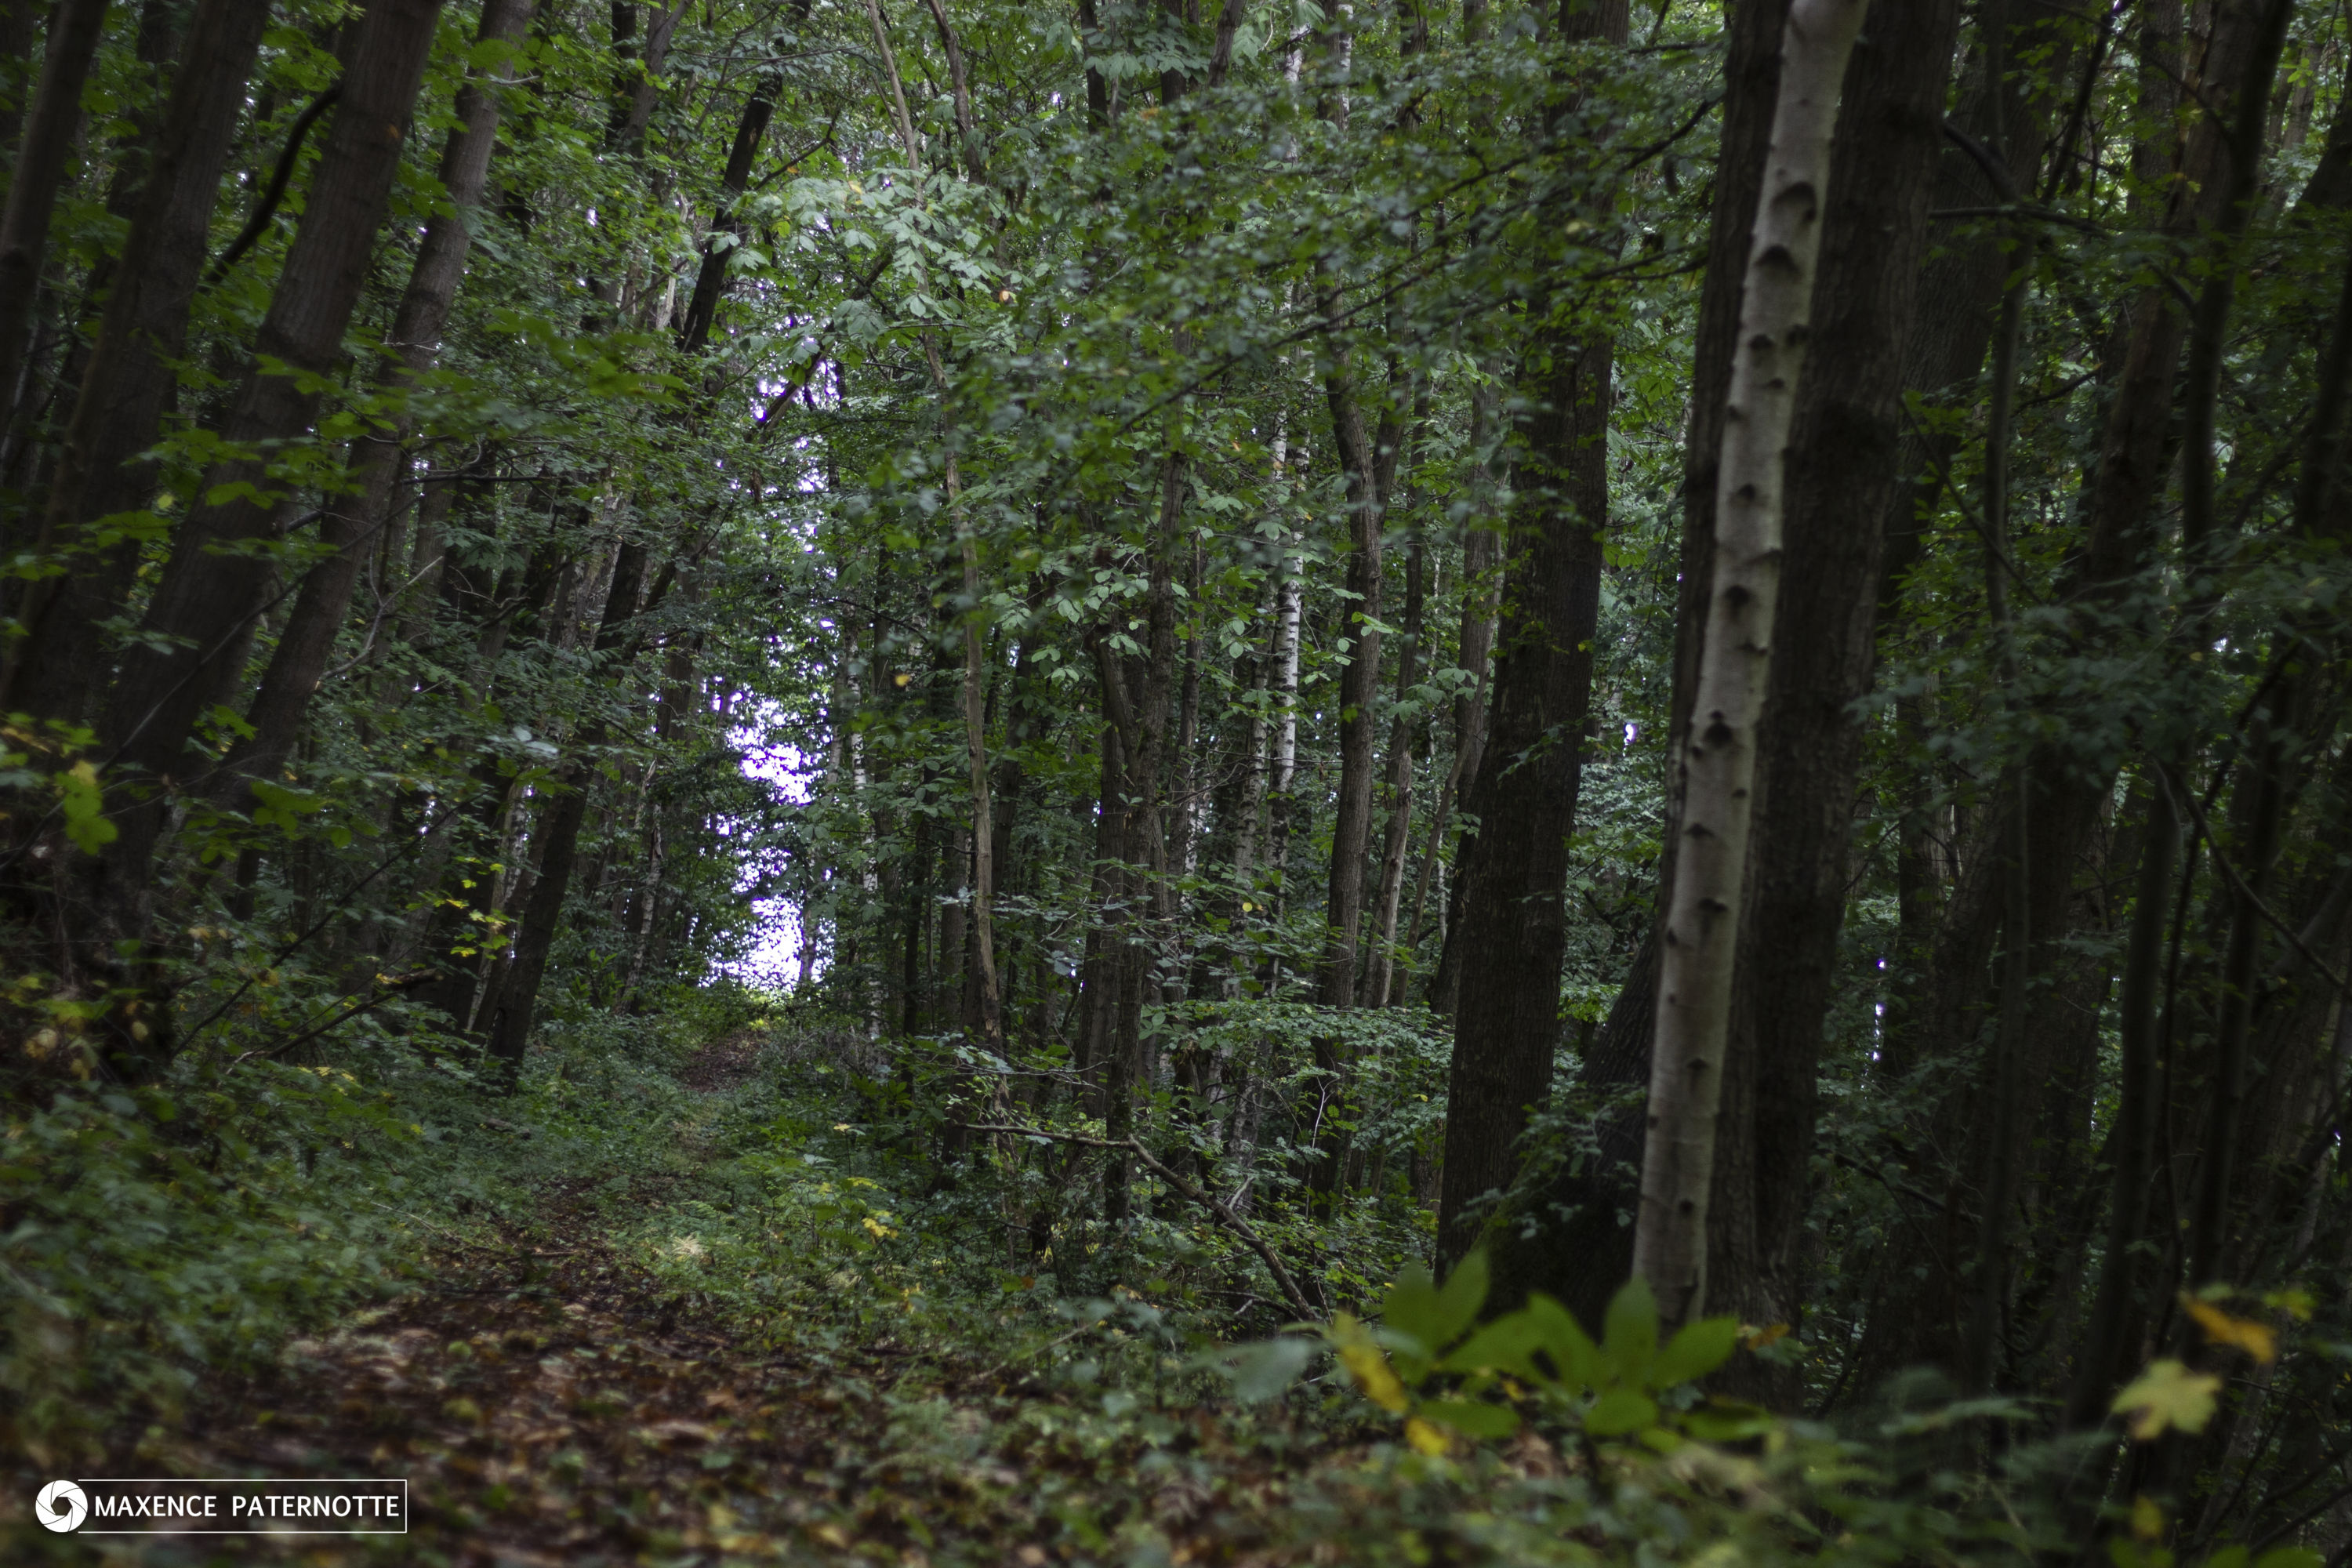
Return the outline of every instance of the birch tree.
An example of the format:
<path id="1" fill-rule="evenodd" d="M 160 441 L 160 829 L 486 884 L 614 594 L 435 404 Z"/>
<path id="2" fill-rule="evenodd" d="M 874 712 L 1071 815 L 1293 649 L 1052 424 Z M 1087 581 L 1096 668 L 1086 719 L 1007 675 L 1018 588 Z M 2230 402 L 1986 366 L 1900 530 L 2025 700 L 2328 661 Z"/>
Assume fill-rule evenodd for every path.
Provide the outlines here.
<path id="1" fill-rule="evenodd" d="M 1761 711 L 1780 582 L 1783 468 L 1803 360 L 1839 92 L 1867 0 L 1796 0 L 1783 32 L 1781 75 L 1765 181 L 1747 268 L 1719 470 L 1715 528 L 1716 559 L 1693 716 L 1677 761 L 1684 791 L 1679 848 L 1664 930 L 1634 1260 L 1670 1323 L 1692 1320 L 1704 1309 L 1709 1194 Z"/>

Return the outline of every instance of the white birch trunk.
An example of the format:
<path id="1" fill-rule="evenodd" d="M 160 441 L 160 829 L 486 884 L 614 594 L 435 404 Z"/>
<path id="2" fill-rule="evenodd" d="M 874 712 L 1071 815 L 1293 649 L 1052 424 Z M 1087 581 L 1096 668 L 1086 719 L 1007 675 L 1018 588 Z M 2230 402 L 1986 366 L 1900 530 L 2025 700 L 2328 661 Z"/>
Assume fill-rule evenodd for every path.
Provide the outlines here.
<path id="1" fill-rule="evenodd" d="M 1840 89 L 1867 0 L 1793 0 L 1783 34 L 1780 79 L 1762 192 L 1748 259 L 1722 445 L 1716 518 L 1716 557 L 1690 731 L 1680 739 L 1684 800 L 1679 851 L 1667 908 L 1634 1258 L 1634 1271 L 1651 1284 L 1667 1324 L 1692 1321 L 1704 1310 L 1710 1189 L 1734 963 L 1750 824 L 1758 722 L 1763 702 L 1781 563 L 1784 461 L 1804 352 Z"/>

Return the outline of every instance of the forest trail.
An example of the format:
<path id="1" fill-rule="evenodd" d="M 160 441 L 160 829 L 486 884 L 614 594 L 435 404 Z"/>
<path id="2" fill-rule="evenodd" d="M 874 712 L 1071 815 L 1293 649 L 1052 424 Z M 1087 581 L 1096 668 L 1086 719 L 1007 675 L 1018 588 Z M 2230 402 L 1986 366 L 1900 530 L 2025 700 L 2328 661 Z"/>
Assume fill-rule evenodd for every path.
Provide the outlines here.
<path id="1" fill-rule="evenodd" d="M 179 1461 L 187 1474 L 407 1476 L 415 1511 L 410 1537 L 397 1544 L 358 1539 L 322 1550 L 315 1539 L 286 1554 L 308 1562 L 443 1561 L 467 1568 L 535 1568 L 541 1564 L 794 1561 L 851 1551 L 897 1561 L 916 1538 L 904 1520 L 916 1510 L 932 1518 L 953 1500 L 900 1491 L 867 1460 L 889 1436 L 876 1396 L 907 1370 L 887 1348 L 809 1353 L 753 1348 L 722 1328 L 683 1312 L 677 1292 L 628 1263 L 600 1232 L 592 1209 L 559 1190 L 531 1231 L 511 1230 L 495 1248 L 455 1241 L 436 1257 L 439 1278 L 333 1334 L 289 1343 L 271 1372 L 233 1386 L 192 1421 Z M 753 1069 L 757 1042 L 735 1036 L 698 1052 L 678 1076 L 689 1088 L 713 1095 L 736 1088 Z"/>
<path id="2" fill-rule="evenodd" d="M 1066 1559 L 1068 1519 L 1040 1509 L 1035 1480 L 983 1455 L 990 1405 L 1033 1392 L 999 1368 L 946 1368 L 888 1344 L 761 1346 L 688 1310 L 675 1289 L 625 1259 L 576 1193 L 551 1193 L 539 1224 L 487 1247 L 456 1239 L 436 1255 L 437 1279 L 330 1334 L 292 1342 L 266 1373 L 211 1389 L 162 1458 L 179 1474 L 407 1477 L 414 1520 L 407 1538 L 282 1541 L 240 1538 L 228 1556 L 188 1558 L 158 1542 L 142 1562 L 434 1563 L 466 1568 L 832 1562 L 1046 1563 Z M 683 1067 L 680 1081 L 713 1098 L 737 1088 L 755 1068 L 758 1043 L 739 1036 L 714 1043 Z M 941 1466 L 936 1430 L 909 1453 L 908 1411 L 941 1415 L 971 1458 L 963 1467 Z M 1204 1491 L 1162 1487 L 1149 1506 L 1163 1530 L 1203 1513 Z M 641 1198 L 662 1203 L 680 1196 L 674 1180 Z M 1180 1552 L 1179 1561 L 1232 1559 L 1212 1549 Z M 1235 1546 L 1234 1531 L 1202 1517 L 1200 1524 Z"/>

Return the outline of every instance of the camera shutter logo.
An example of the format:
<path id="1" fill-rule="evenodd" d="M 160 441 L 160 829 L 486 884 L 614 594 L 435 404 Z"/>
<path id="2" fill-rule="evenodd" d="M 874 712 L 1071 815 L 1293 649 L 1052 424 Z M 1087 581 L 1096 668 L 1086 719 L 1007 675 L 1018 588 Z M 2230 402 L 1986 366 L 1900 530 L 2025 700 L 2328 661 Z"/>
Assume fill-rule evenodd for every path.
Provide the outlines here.
<path id="1" fill-rule="evenodd" d="M 37 1495 L 37 1514 L 41 1523 L 52 1531 L 68 1532 L 79 1529 L 88 1515 L 88 1502 L 82 1489 L 72 1481 L 60 1479 L 48 1482 Z"/>

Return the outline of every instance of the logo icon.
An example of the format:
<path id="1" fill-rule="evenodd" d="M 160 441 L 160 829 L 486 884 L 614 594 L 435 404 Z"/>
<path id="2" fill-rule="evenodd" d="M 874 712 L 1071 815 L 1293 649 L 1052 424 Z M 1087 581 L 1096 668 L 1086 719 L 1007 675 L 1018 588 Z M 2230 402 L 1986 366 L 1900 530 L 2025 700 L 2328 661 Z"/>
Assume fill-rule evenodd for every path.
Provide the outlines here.
<path id="1" fill-rule="evenodd" d="M 83 1489 L 73 1481 L 61 1479 L 49 1482 L 38 1493 L 36 1511 L 40 1522 L 52 1531 L 68 1532 L 77 1530 L 87 1517 L 88 1504 Z"/>

